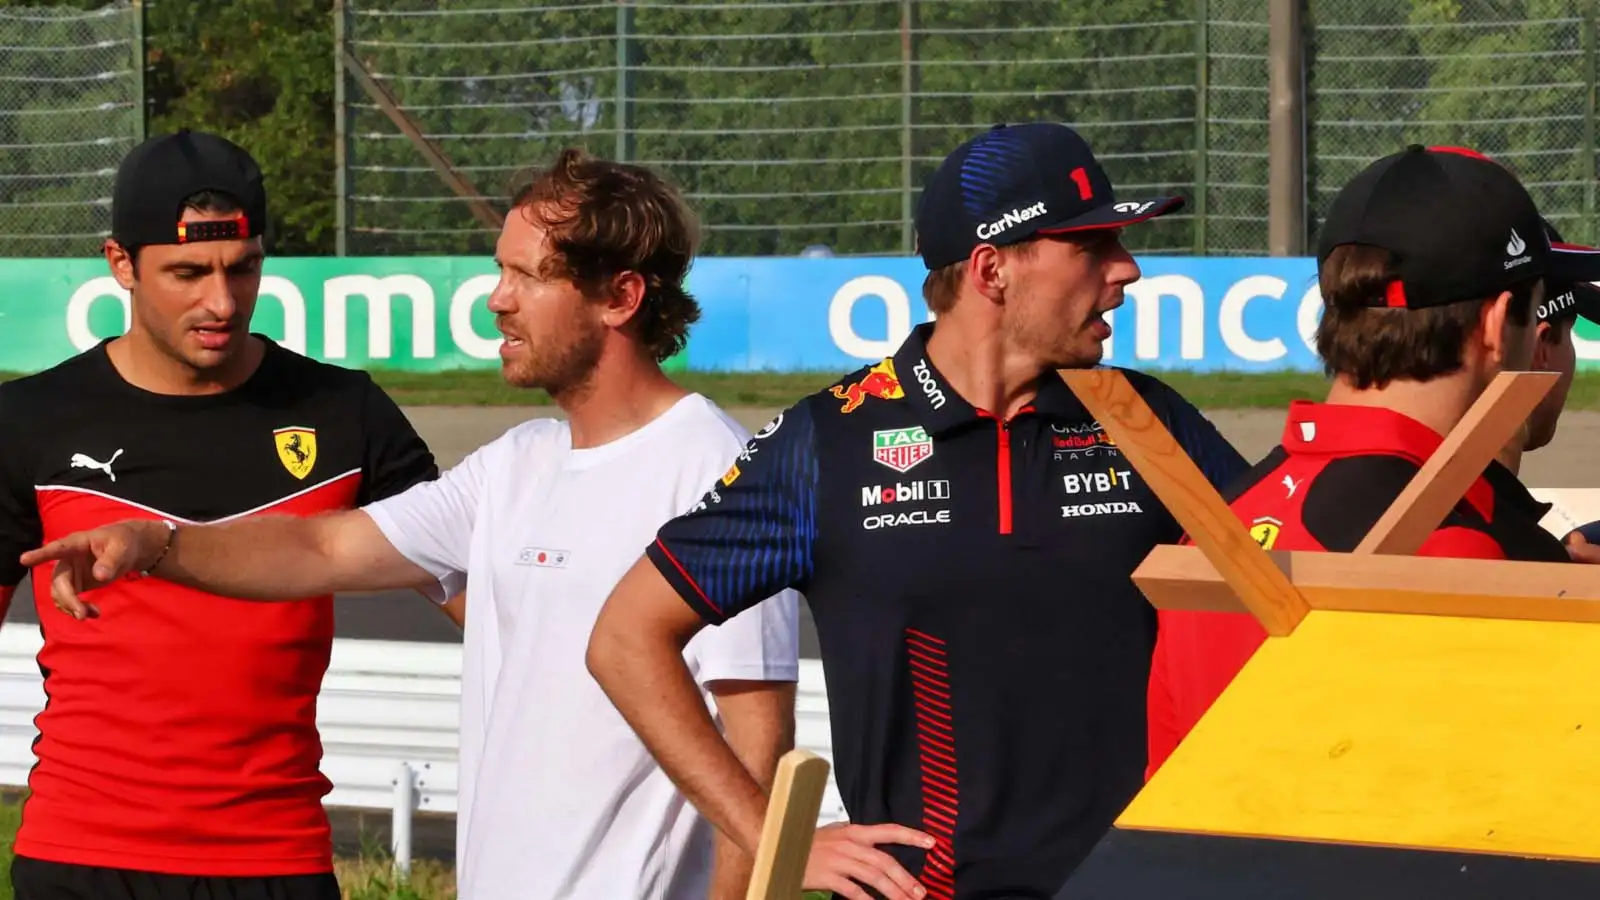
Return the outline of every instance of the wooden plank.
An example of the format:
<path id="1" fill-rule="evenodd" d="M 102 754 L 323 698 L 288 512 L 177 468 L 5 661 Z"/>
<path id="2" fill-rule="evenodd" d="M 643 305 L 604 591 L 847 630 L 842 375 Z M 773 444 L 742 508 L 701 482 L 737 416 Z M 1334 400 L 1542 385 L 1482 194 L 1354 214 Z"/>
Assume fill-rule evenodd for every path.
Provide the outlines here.
<path id="1" fill-rule="evenodd" d="M 755 857 L 746 900 L 798 900 L 802 891 L 802 882 L 815 831 L 830 767 L 826 760 L 808 751 L 796 749 L 788 752 L 780 759 L 765 816 L 762 833 Z"/>
<path id="2" fill-rule="evenodd" d="M 1600 766 L 1600 694 L 1588 689 L 1600 652 L 1600 629 L 1579 623 L 1420 617 L 1316 611 L 1288 638 L 1266 642 L 1118 820 L 1122 827 L 1600 861 Z"/>
<path id="3" fill-rule="evenodd" d="M 1263 553 L 1274 568 L 1290 579 L 1311 609 L 1577 622 L 1600 622 L 1600 567 L 1575 564 L 1379 555 L 1358 555 L 1312 551 L 1272 551 Z M 1157 608 L 1241 613 L 1249 612 L 1223 575 L 1203 552 L 1194 547 L 1165 545 L 1156 547 L 1134 572 L 1132 579 Z"/>
<path id="4" fill-rule="evenodd" d="M 1355 553 L 1414 555 L 1500 451 L 1506 446 L 1558 379 L 1557 372 L 1501 372 L 1489 386 L 1355 549 Z"/>
<path id="5" fill-rule="evenodd" d="M 1200 550 L 1271 636 L 1290 634 L 1309 608 L 1287 576 L 1270 562 L 1269 557 L 1121 372 L 1109 369 L 1062 370 L 1060 374 Z"/>
<path id="6" fill-rule="evenodd" d="M 410 141 L 434 169 L 439 178 L 456 194 L 466 200 L 475 218 L 488 229 L 498 232 L 503 227 L 503 216 L 485 201 L 475 186 L 459 172 L 451 160 L 425 136 L 396 99 L 370 72 L 347 46 L 340 50 L 343 63 L 362 88 Z"/>

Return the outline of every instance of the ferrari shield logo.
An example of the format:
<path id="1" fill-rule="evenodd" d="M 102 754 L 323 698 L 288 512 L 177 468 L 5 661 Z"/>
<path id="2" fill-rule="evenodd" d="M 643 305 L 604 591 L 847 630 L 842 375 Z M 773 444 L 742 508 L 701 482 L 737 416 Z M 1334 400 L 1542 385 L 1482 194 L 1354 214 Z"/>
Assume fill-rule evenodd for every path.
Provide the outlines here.
<path id="1" fill-rule="evenodd" d="M 1281 530 L 1282 524 L 1279 520 L 1269 517 L 1262 517 L 1254 520 L 1250 529 L 1251 535 L 1263 549 L 1272 549 Z"/>
<path id="2" fill-rule="evenodd" d="M 298 479 L 305 479 L 315 466 L 317 449 L 315 429 L 300 427 L 288 427 L 275 430 L 274 435 L 275 444 L 280 461 L 291 475 Z"/>

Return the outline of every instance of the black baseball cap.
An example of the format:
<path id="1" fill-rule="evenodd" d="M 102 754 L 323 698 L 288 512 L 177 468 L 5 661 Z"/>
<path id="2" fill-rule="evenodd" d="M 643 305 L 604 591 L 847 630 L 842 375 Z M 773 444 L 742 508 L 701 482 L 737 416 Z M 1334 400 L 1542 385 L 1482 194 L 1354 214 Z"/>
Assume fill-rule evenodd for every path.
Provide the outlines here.
<path id="1" fill-rule="evenodd" d="M 264 235 L 267 227 L 267 203 L 261 170 L 251 155 L 235 143 L 214 134 L 183 129 L 174 134 L 151 137 L 126 154 L 115 177 L 112 202 L 112 237 L 125 247 L 237 239 Z M 243 211 L 233 219 L 200 223 L 180 223 L 184 200 L 204 190 L 230 195 Z"/>
<path id="2" fill-rule="evenodd" d="M 1553 320 L 1559 321 L 1580 316 L 1592 322 L 1600 323 L 1600 288 L 1588 280 L 1580 279 L 1563 281 L 1553 278 L 1547 279 L 1545 298 L 1536 310 L 1536 316 L 1539 321 Z M 1546 235 L 1551 244 L 1553 254 L 1559 257 L 1588 257 L 1600 260 L 1600 249 L 1566 242 L 1553 224 L 1545 219 L 1544 224 Z M 1578 264 L 1574 264 L 1568 268 L 1576 268 Z"/>
<path id="3" fill-rule="evenodd" d="M 1086 142 L 1074 129 L 1062 124 L 1041 122 L 1011 125 L 999 124 L 959 145 L 925 182 L 915 218 L 918 251 L 929 271 L 967 259 L 973 249 L 983 243 L 999 246 L 1014 244 L 1034 236 L 1123 227 L 1175 211 L 1185 204 L 1181 196 L 1118 201 L 1109 179 Z"/>
<path id="4" fill-rule="evenodd" d="M 1532 196 L 1510 171 L 1484 155 L 1468 148 L 1413 145 L 1370 164 L 1345 185 L 1332 203 L 1319 235 L 1317 255 L 1319 269 L 1336 247 L 1347 244 L 1373 245 L 1390 251 L 1398 276 L 1383 296 L 1371 298 L 1371 306 L 1400 308 L 1424 308 L 1495 296 L 1519 283 L 1542 277 L 1551 283 L 1600 280 L 1600 255 L 1566 252 L 1552 246 Z"/>

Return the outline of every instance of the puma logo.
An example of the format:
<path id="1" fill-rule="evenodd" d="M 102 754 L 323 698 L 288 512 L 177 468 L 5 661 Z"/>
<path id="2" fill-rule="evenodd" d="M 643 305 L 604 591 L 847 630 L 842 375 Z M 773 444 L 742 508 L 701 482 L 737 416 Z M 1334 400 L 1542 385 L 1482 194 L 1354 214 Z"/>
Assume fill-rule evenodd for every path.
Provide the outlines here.
<path id="1" fill-rule="evenodd" d="M 76 453 L 71 457 L 70 464 L 72 468 L 88 468 L 103 471 L 113 483 L 117 478 L 112 470 L 112 465 L 123 452 L 123 449 L 119 448 L 110 459 L 102 463 L 82 453 Z"/>

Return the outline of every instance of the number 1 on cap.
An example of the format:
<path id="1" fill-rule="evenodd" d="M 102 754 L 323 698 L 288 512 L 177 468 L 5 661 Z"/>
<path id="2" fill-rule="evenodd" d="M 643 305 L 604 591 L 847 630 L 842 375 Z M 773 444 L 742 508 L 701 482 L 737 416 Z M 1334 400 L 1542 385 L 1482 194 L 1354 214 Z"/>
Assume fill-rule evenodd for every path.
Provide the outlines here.
<path id="1" fill-rule="evenodd" d="M 1073 170 L 1070 174 L 1070 176 L 1077 186 L 1080 194 L 1080 199 L 1085 200 L 1092 199 L 1092 188 L 1085 168 L 1080 167 Z"/>

